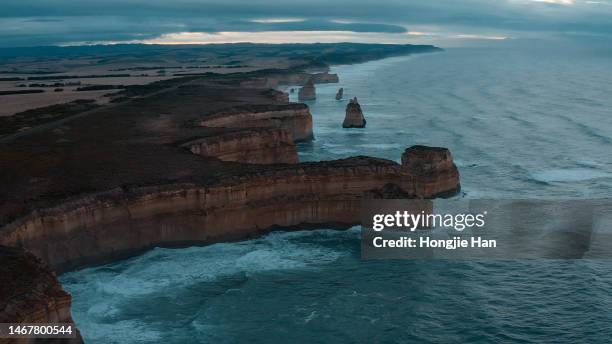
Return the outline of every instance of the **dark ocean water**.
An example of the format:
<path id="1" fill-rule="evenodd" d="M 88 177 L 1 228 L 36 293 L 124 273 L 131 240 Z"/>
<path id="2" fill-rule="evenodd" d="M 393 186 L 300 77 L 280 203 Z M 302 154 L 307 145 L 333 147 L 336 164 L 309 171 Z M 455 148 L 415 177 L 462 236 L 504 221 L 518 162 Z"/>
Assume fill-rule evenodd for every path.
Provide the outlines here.
<path id="1" fill-rule="evenodd" d="M 137 257 L 109 265 L 72 272 L 61 276 L 64 286 L 73 296 L 73 315 L 87 343 L 187 343 L 327 343 L 331 342 L 406 343 L 439 343 L 456 342 L 479 343 L 609 343 L 612 336 L 612 261 L 494 261 L 484 262 L 422 261 L 361 261 L 359 228 L 344 231 L 324 230 L 274 233 L 255 240 L 182 249 L 156 249 Z M 575 51 L 558 52 L 478 49 L 454 49 L 441 53 L 411 57 L 399 57 L 359 65 L 334 67 L 341 77 L 341 84 L 317 86 L 318 100 L 310 105 L 314 117 L 316 142 L 300 145 L 301 160 L 320 160 L 363 154 L 398 160 L 404 148 L 415 143 L 450 147 L 462 174 L 463 198 L 610 198 L 612 191 L 612 59 L 609 54 Z M 332 99 L 339 86 L 344 87 L 346 97 L 358 96 L 368 121 L 366 130 L 340 128 L 346 102 Z"/>

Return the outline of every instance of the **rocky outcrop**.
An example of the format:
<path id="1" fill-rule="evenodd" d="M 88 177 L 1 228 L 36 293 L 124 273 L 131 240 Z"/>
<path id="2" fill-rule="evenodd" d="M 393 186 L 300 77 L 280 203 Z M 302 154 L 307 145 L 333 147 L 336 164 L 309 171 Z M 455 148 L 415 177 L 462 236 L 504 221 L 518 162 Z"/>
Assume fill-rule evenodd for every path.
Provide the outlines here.
<path id="1" fill-rule="evenodd" d="M 316 92 L 314 84 L 311 78 L 299 91 L 298 93 L 298 97 L 299 101 L 307 101 L 316 100 Z"/>
<path id="2" fill-rule="evenodd" d="M 380 194 L 392 192 L 417 198 L 425 198 L 451 194 L 459 189 L 458 173 L 450 171 L 454 167 L 449 155 L 440 154 L 425 147 L 418 147 L 407 150 L 404 165 L 382 159 L 358 157 L 334 161 L 288 165 L 273 165 L 259 171 L 221 176 L 204 184 L 189 183 L 119 189 L 75 198 L 55 207 L 38 210 L 0 228 L 0 244 L 26 248 L 60 271 L 87 264 L 98 263 L 128 256 L 155 246 L 180 246 L 246 238 L 274 229 L 301 226 L 349 226 L 359 223 L 360 201 L 365 193 L 381 189 Z M 403 191 L 387 185 L 393 184 Z"/>
<path id="3" fill-rule="evenodd" d="M 448 148 L 420 146 L 414 146 L 405 150 L 401 159 L 403 168 L 406 173 L 413 181 L 414 189 L 408 190 L 413 194 L 426 198 L 443 197 L 455 194 L 460 191 L 459 174 L 458 170 L 453 161 L 452 155 Z"/>
<path id="4" fill-rule="evenodd" d="M 343 128 L 364 128 L 366 125 L 366 121 L 363 114 L 359 103 L 356 97 L 351 99 L 346 108 L 346 113 L 345 118 L 342 125 Z"/>
<path id="5" fill-rule="evenodd" d="M 199 121 L 199 125 L 209 127 L 244 128 L 271 127 L 283 129 L 290 133 L 295 141 L 301 141 L 313 139 L 312 122 L 312 116 L 307 105 L 289 103 L 291 104 L 272 104 L 243 106 L 222 110 L 216 113 L 206 116 L 203 120 Z"/>
<path id="6" fill-rule="evenodd" d="M 49 267 L 38 258 L 20 248 L 0 246 L 0 323 L 73 323 L 71 315 L 71 296 L 63 290 L 56 277 Z M 20 338 L 22 339 L 0 339 L 1 343 L 35 343 L 34 339 Z M 53 339 L 58 343 L 83 343 L 77 330 L 76 338 L 66 339 Z"/>
<path id="7" fill-rule="evenodd" d="M 339 88 L 339 89 L 336 94 L 335 99 L 337 100 L 341 100 L 343 97 L 343 88 Z"/>
<path id="8" fill-rule="evenodd" d="M 286 163 L 298 163 L 298 155 L 293 138 L 290 133 L 286 130 L 278 128 L 263 128 L 261 129 L 244 130 L 235 132 L 225 133 L 213 136 L 200 138 L 186 142 L 182 146 L 188 149 L 195 154 L 204 156 L 215 157 L 224 161 L 233 161 L 246 163 L 263 164 Z"/>

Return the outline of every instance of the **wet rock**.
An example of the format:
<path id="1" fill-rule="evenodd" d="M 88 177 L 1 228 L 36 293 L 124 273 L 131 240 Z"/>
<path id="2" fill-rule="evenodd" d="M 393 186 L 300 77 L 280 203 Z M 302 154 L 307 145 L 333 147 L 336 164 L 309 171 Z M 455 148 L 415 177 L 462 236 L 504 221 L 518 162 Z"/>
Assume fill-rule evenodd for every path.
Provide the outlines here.
<path id="1" fill-rule="evenodd" d="M 339 89 L 336 94 L 335 99 L 337 100 L 341 100 L 343 97 L 343 88 L 339 88 Z"/>

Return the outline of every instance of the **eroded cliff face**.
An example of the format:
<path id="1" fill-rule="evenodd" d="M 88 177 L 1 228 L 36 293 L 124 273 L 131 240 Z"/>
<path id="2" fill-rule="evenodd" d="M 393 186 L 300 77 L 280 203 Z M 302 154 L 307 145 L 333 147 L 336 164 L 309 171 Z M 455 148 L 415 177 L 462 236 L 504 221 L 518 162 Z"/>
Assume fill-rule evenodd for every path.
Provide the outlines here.
<path id="1" fill-rule="evenodd" d="M 108 192 L 79 197 L 53 208 L 36 211 L 0 229 L 0 244 L 24 247 L 60 271 L 88 264 L 98 263 L 126 256 L 157 246 L 179 246 L 198 243 L 208 243 L 247 238 L 279 227 L 344 225 L 349 226 L 359 223 L 360 199 L 373 190 L 388 188 L 388 184 L 394 184 L 412 197 L 425 198 L 451 194 L 459 188 L 458 173 L 451 173 L 447 168 L 455 166 L 441 161 L 440 155 L 415 149 L 408 156 L 405 167 L 389 160 L 361 157 L 327 162 L 280 165 L 273 168 L 241 175 L 222 176 L 208 185 L 181 184 L 113 190 Z M 428 167 L 414 169 L 420 162 Z M 438 167 L 443 168 L 438 176 Z"/>
<path id="2" fill-rule="evenodd" d="M 209 116 L 199 122 L 199 125 L 209 127 L 246 128 L 268 127 L 283 129 L 290 133 L 295 141 L 309 140 L 313 138 L 312 119 L 309 109 L 305 104 L 291 104 L 286 104 L 237 107 L 225 110 Z"/>
<path id="3" fill-rule="evenodd" d="M 48 266 L 35 256 L 20 248 L 0 246 L 0 297 L 0 322 L 5 323 L 73 323 L 71 315 L 71 296 L 63 290 L 55 275 Z M 1 343 L 36 343 L 34 339 L 20 338 L 22 339 L 0 339 Z M 61 343 L 83 343 L 78 332 L 75 339 L 55 339 L 54 342 Z"/>
<path id="4" fill-rule="evenodd" d="M 211 157 L 215 157 L 224 161 L 232 161 L 257 164 L 294 163 L 298 163 L 298 153 L 292 135 L 286 130 L 278 128 L 262 128 L 221 134 L 214 136 L 201 138 L 182 144 L 182 146 L 188 149 L 194 154 Z"/>

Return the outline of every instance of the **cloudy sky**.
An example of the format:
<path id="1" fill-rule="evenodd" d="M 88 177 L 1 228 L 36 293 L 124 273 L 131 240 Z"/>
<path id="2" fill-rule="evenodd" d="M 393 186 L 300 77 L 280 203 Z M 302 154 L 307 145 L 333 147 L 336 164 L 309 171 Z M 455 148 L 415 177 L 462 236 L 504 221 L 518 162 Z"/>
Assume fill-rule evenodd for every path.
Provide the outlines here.
<path id="1" fill-rule="evenodd" d="M 343 41 L 397 43 L 421 43 L 454 46 L 468 45 L 480 42 L 499 42 L 548 39 L 575 39 L 582 40 L 612 38 L 612 0 L 338 0 L 79 0 L 2 0 L 0 4 L 0 47 L 134 42 L 175 44 L 184 43 L 259 42 L 332 42 Z"/>

